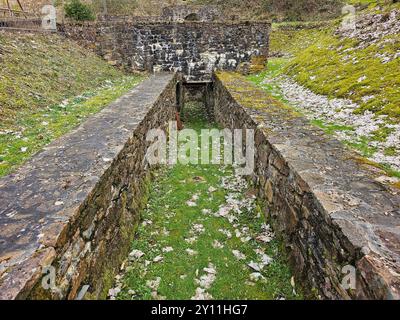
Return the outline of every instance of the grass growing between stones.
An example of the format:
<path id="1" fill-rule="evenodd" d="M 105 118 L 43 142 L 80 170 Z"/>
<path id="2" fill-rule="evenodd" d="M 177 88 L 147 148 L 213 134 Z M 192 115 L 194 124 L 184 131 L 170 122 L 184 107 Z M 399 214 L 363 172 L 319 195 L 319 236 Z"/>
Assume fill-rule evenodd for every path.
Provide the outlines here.
<path id="1" fill-rule="evenodd" d="M 123 273 L 117 277 L 117 287 L 109 291 L 112 299 L 193 299 L 300 299 L 301 295 L 295 293 L 291 283 L 291 274 L 282 250 L 282 245 L 274 236 L 265 223 L 257 205 L 253 190 L 242 178 L 235 176 L 232 168 L 218 165 L 178 165 L 160 170 L 153 187 L 148 205 L 142 216 L 143 222 L 139 227 L 129 260 L 123 267 Z M 197 130 L 215 128 L 214 124 L 208 124 L 202 116 L 203 112 L 195 108 L 188 110 L 186 126 Z"/>
<path id="2" fill-rule="evenodd" d="M 43 110 L 21 114 L 12 127 L 5 125 L 0 125 L 0 177 L 6 175 L 48 144 L 80 124 L 91 115 L 95 114 L 139 83 L 144 78 L 135 76 L 126 76 L 116 80 L 107 82 L 107 83 L 95 90 L 89 91 L 81 95 L 65 101 L 62 103 L 53 105 Z"/>

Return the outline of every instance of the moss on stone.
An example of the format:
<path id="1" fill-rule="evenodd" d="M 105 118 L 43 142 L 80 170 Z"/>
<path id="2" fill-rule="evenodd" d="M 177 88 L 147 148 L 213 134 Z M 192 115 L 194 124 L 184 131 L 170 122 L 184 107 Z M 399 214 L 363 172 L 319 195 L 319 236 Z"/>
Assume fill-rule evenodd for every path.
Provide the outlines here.
<path id="1" fill-rule="evenodd" d="M 237 102 L 241 104 L 244 107 L 251 109 L 261 110 L 269 114 L 281 115 L 285 119 L 295 118 L 301 116 L 295 109 L 276 99 L 263 90 L 259 88 L 245 77 L 237 73 L 231 72 L 217 72 L 216 75 L 219 80 L 223 82 L 224 86 L 228 89 Z"/>

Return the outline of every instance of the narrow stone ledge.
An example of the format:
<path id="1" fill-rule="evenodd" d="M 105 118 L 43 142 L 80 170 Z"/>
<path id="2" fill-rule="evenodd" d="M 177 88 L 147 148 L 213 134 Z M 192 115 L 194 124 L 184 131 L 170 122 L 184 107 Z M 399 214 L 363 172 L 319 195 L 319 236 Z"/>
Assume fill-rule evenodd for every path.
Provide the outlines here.
<path id="1" fill-rule="evenodd" d="M 223 72 L 215 74 L 215 117 L 222 126 L 234 128 L 256 128 L 256 166 L 254 177 L 259 186 L 260 192 L 266 203 L 266 214 L 286 241 L 290 257 L 298 278 L 307 283 L 306 287 L 311 292 L 317 291 L 321 297 L 334 299 L 400 299 L 400 191 L 374 181 L 376 173 L 363 166 L 358 155 L 344 148 L 341 143 L 329 137 L 321 130 L 313 126 L 304 118 L 290 108 L 271 98 L 268 94 L 237 74 Z M 346 274 L 342 268 L 347 265 L 355 266 L 357 274 L 356 290 L 345 290 L 341 285 Z"/>
<path id="2" fill-rule="evenodd" d="M 122 259 L 127 255 L 139 214 L 149 175 L 144 159 L 147 146 L 146 137 L 148 130 L 165 126 L 175 118 L 176 88 L 176 76 L 169 74 L 161 74 L 151 77 L 74 130 L 51 144 L 29 161 L 14 174 L 0 180 L 0 299 L 48 298 L 57 299 L 74 299 L 83 284 L 90 285 L 89 297 L 96 298 L 104 296 Z M 55 274 L 55 286 L 50 290 L 44 290 L 41 285 L 43 267 L 54 266 Z"/>

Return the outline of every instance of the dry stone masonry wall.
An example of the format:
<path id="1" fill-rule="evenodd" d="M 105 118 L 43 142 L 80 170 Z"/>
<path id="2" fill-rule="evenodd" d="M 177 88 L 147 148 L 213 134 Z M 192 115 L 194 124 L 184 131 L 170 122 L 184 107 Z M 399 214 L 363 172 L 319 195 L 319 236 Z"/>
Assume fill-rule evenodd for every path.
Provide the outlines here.
<path id="1" fill-rule="evenodd" d="M 151 77 L 70 133 L 50 145 L 14 174 L 0 180 L 0 300 L 31 298 L 74 299 L 84 285 L 90 285 L 87 298 L 105 298 L 122 261 L 128 254 L 145 195 L 150 173 L 144 160 L 147 145 L 146 134 L 152 128 L 162 128 L 175 118 L 176 102 L 176 76 L 161 74 Z M 45 290 L 42 284 L 43 270 L 48 278 L 46 282 L 51 289 Z"/>
<path id="2" fill-rule="evenodd" d="M 309 293 L 316 293 L 325 299 L 400 299 L 400 197 L 398 189 L 392 189 L 374 180 L 374 171 L 364 166 L 362 160 L 355 154 L 343 148 L 340 142 L 327 137 L 320 129 L 312 126 L 300 115 L 271 98 L 263 91 L 236 74 L 226 73 L 218 73 L 215 78 L 214 90 L 215 112 L 216 120 L 225 127 L 236 128 L 251 128 L 256 130 L 256 169 L 253 177 L 259 188 L 259 195 L 265 202 L 266 214 L 285 241 L 297 277 L 297 282 L 304 284 Z M 352 266 L 356 271 L 356 289 L 346 290 L 342 283 Z"/>
<path id="3" fill-rule="evenodd" d="M 68 37 L 76 40 L 85 46 L 93 49 L 113 65 L 122 66 L 130 71 L 183 72 L 187 81 L 210 81 L 212 73 L 215 69 L 222 70 L 235 70 L 243 63 L 248 63 L 255 57 L 268 57 L 270 22 L 242 22 L 238 23 L 220 22 L 152 22 L 104 21 L 99 23 L 78 25 L 74 24 L 60 26 L 60 30 Z"/>

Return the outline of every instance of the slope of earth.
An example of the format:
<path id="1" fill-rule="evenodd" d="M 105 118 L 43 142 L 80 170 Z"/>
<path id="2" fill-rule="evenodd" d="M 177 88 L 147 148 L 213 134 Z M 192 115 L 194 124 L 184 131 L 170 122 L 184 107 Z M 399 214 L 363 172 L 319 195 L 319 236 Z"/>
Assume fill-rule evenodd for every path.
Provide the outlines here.
<path id="1" fill-rule="evenodd" d="M 280 58 L 270 59 L 269 70 L 249 78 L 267 90 L 274 96 L 298 109 L 319 126 L 370 160 L 371 164 L 383 169 L 391 176 L 400 177 L 400 9 L 399 4 L 382 8 L 374 7 L 361 12 L 357 17 L 355 30 L 344 30 L 339 22 L 332 21 L 323 26 L 307 25 L 280 25 L 272 32 L 271 51 Z M 398 184 L 398 179 L 387 179 Z"/>
<path id="2" fill-rule="evenodd" d="M 1 32 L 0 37 L 0 176 L 8 173 L 50 142 L 75 127 L 90 115 L 97 112 L 127 91 L 140 81 L 142 77 L 128 76 L 110 66 L 93 53 L 81 48 L 73 42 L 56 35 L 22 34 Z"/>
<path id="3" fill-rule="evenodd" d="M 245 179 L 236 175 L 231 167 L 219 165 L 187 165 L 179 164 L 173 167 L 161 169 L 152 188 L 147 208 L 144 212 L 130 256 L 121 268 L 121 274 L 116 277 L 116 287 L 110 290 L 110 299 L 134 300 L 149 299 L 191 299 L 195 300 L 214 299 L 300 299 L 302 295 L 295 292 L 295 284 L 286 261 L 281 242 L 276 238 L 264 219 L 257 203 L 254 191 Z M 202 129 L 216 128 L 200 118 L 202 113 L 201 109 L 191 108 L 187 115 L 189 119 L 186 125 L 200 133 Z"/>

